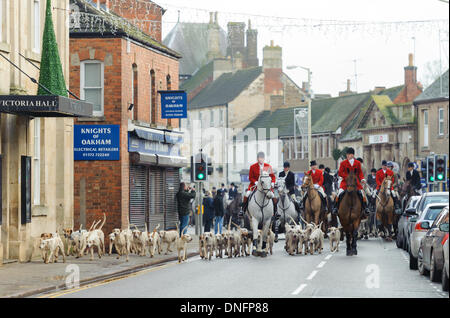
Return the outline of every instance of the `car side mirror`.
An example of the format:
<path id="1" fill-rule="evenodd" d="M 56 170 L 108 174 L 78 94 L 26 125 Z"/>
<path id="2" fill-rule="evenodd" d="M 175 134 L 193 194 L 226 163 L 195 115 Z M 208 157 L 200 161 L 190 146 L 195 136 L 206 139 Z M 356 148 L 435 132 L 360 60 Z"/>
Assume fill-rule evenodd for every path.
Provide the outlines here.
<path id="1" fill-rule="evenodd" d="M 408 215 L 416 215 L 417 213 L 416 214 L 416 209 L 414 208 L 408 208 L 410 209 L 406 209 L 405 213 Z"/>
<path id="2" fill-rule="evenodd" d="M 445 232 L 447 232 L 448 234 L 449 230 L 449 223 L 444 223 L 439 226 L 440 231 Z"/>
<path id="3" fill-rule="evenodd" d="M 422 229 L 429 230 L 431 227 L 430 223 L 427 221 L 425 221 L 420 224 L 420 225 Z"/>
<path id="4" fill-rule="evenodd" d="M 411 223 L 415 223 L 417 220 L 417 218 L 415 217 L 411 218 L 410 221 Z"/>

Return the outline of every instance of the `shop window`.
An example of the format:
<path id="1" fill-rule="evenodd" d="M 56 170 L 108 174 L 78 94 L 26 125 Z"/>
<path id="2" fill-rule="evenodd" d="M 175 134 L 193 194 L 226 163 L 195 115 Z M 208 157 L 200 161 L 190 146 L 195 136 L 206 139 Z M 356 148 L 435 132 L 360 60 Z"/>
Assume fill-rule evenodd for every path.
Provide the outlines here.
<path id="1" fill-rule="evenodd" d="M 99 61 L 89 60 L 81 63 L 80 90 L 81 99 L 93 104 L 93 116 L 104 116 L 104 67 L 103 63 Z"/>

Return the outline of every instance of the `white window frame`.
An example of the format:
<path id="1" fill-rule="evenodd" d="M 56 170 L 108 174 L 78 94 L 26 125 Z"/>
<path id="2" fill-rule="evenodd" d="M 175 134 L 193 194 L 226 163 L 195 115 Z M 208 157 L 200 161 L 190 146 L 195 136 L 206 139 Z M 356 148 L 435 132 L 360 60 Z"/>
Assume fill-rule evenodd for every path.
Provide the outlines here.
<path id="1" fill-rule="evenodd" d="M 41 53 L 41 9 L 40 0 L 34 0 L 33 3 L 33 28 L 32 26 L 33 34 L 33 43 L 32 47 L 33 52 L 37 53 Z"/>
<path id="2" fill-rule="evenodd" d="M 438 107 L 438 132 L 439 136 L 443 136 L 444 134 L 444 108 L 440 107 L 439 109 Z"/>
<path id="3" fill-rule="evenodd" d="M 41 193 L 40 180 L 40 134 L 41 122 L 40 118 L 34 118 L 34 145 L 33 168 L 33 205 L 40 205 L 40 195 Z"/>
<path id="4" fill-rule="evenodd" d="M 214 127 L 214 110 L 210 110 L 210 127 Z"/>
<path id="5" fill-rule="evenodd" d="M 85 88 L 84 84 L 85 74 L 85 65 L 88 64 L 101 64 L 101 84 L 102 82 L 101 91 L 101 111 L 93 111 L 93 116 L 100 117 L 100 116 L 104 116 L 104 63 L 100 61 L 96 60 L 87 60 L 80 63 L 80 96 L 81 100 L 85 100 Z M 89 87 L 92 88 L 97 88 L 95 87 Z"/>
<path id="6" fill-rule="evenodd" d="M 423 113 L 423 117 L 424 123 L 423 128 L 424 126 L 423 135 L 423 147 L 429 147 L 429 115 L 428 110 L 424 110 Z"/>

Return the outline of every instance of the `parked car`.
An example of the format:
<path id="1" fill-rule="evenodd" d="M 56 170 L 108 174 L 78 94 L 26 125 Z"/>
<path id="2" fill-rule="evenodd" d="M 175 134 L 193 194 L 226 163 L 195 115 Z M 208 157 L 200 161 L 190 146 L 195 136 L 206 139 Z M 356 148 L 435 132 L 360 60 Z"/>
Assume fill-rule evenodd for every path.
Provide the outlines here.
<path id="1" fill-rule="evenodd" d="M 442 290 L 445 291 L 449 291 L 449 239 L 449 223 L 444 223 L 446 224 L 441 224 L 440 229 L 441 231 L 446 232 L 446 234 L 443 241 L 444 243 L 443 247 L 444 255 L 444 268 L 442 272 Z"/>
<path id="2" fill-rule="evenodd" d="M 422 194 L 420 201 L 416 204 L 416 215 L 418 216 L 421 214 L 428 204 L 435 203 L 449 204 L 449 192 L 429 192 Z M 406 240 L 406 245 L 405 250 L 409 252 L 410 250 L 410 236 L 415 226 L 415 222 L 410 222 L 406 227 L 406 231 L 404 231 L 405 236 Z M 411 268 L 416 270 L 417 268 Z"/>
<path id="3" fill-rule="evenodd" d="M 425 222 L 422 223 L 421 227 L 426 229 L 428 227 L 429 229 L 426 234 L 422 239 L 418 252 L 418 267 L 420 274 L 425 275 L 430 274 L 430 280 L 434 282 L 439 282 L 442 277 L 442 272 L 444 265 L 444 261 L 443 246 L 442 242 L 446 234 L 446 233 L 440 230 L 440 225 L 448 222 L 448 206 L 443 209 L 432 224 Z"/>
<path id="4" fill-rule="evenodd" d="M 400 217 L 398 224 L 396 243 L 397 247 L 400 248 L 406 249 L 407 245 L 406 241 L 407 239 L 406 232 L 407 234 L 407 228 L 409 224 L 409 221 L 412 216 L 416 215 L 416 206 L 422 196 L 411 196 L 408 200 L 404 211 Z"/>
<path id="5" fill-rule="evenodd" d="M 409 245 L 410 247 L 409 251 L 410 261 L 410 269 L 418 269 L 418 253 L 421 241 L 425 236 L 427 232 L 431 227 L 431 225 L 440 213 L 448 204 L 436 203 L 428 204 L 425 209 L 418 217 L 414 217 L 410 219 L 410 223 L 414 223 L 414 230 L 411 232 Z"/>

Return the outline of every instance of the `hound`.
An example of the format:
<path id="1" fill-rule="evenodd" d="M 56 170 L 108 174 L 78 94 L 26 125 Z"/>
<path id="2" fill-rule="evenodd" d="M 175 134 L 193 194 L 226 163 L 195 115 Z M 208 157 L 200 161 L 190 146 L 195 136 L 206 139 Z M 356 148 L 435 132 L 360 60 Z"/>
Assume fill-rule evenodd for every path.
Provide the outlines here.
<path id="1" fill-rule="evenodd" d="M 42 233 L 40 238 L 40 242 L 41 256 L 44 261 L 45 262 L 47 258 L 48 254 L 48 250 L 44 249 L 41 248 L 41 245 L 44 240 L 52 239 L 53 235 L 52 233 Z"/>
<path id="2" fill-rule="evenodd" d="M 160 226 L 160 224 L 158 224 L 158 226 L 150 233 L 148 233 L 148 244 L 150 256 L 152 259 L 157 249 L 159 255 L 160 253 L 161 255 L 161 240 L 158 230 Z"/>
<path id="3" fill-rule="evenodd" d="M 309 251 L 312 256 L 316 251 L 318 251 L 320 255 L 323 249 L 324 234 L 321 229 L 322 222 L 319 227 L 315 228 L 315 229 L 311 234 L 309 240 Z"/>
<path id="4" fill-rule="evenodd" d="M 180 236 L 178 236 L 179 231 L 177 229 L 177 236 L 175 244 L 177 249 L 178 255 L 178 262 L 180 263 L 187 260 L 187 243 L 191 242 L 192 241 L 192 237 L 188 234 L 183 234 Z M 182 232 L 183 233 L 184 232 L 184 228 Z"/>
<path id="5" fill-rule="evenodd" d="M 58 233 L 54 233 L 51 238 L 45 239 L 41 238 L 40 246 L 41 252 L 42 253 L 45 264 L 47 264 L 50 262 L 54 262 L 56 263 L 58 258 L 58 254 L 61 253 L 63 257 L 63 261 L 65 264 L 66 260 L 64 250 L 64 245 L 61 238 Z"/>
<path id="6" fill-rule="evenodd" d="M 215 236 L 215 240 L 216 258 L 220 257 L 221 259 L 223 256 L 223 250 L 225 249 L 226 243 L 225 245 L 225 240 L 222 234 L 216 234 Z"/>
<path id="7" fill-rule="evenodd" d="M 145 256 L 146 255 L 146 251 L 148 244 L 148 237 L 147 224 L 145 224 L 145 231 L 143 232 L 139 231 L 136 226 L 136 230 L 133 233 L 133 239 L 137 252 L 137 254 L 141 256 Z"/>
<path id="8" fill-rule="evenodd" d="M 104 218 L 102 223 L 98 229 L 95 229 L 89 232 L 86 242 L 86 246 L 91 255 L 91 259 L 92 261 L 94 259 L 93 252 L 95 246 L 97 249 L 98 255 L 100 259 L 102 257 L 101 256 L 105 254 L 105 249 L 104 234 L 102 230 L 102 228 L 104 225 L 106 221 L 106 215 L 104 212 Z"/>
<path id="9" fill-rule="evenodd" d="M 126 262 L 130 261 L 129 260 L 129 255 L 131 248 L 131 242 L 132 238 L 131 233 L 127 230 L 114 229 L 112 234 L 114 235 L 114 245 L 118 255 L 116 259 L 120 259 L 121 256 L 124 255 L 126 256 Z"/>
<path id="10" fill-rule="evenodd" d="M 250 256 L 251 249 L 252 239 L 249 232 L 246 228 L 242 228 L 238 225 L 233 222 L 232 223 L 238 230 L 241 236 L 240 240 L 241 244 L 240 249 L 240 255 L 243 256 Z M 248 253 L 247 251 L 248 248 Z"/>
<path id="11" fill-rule="evenodd" d="M 99 221 L 94 221 L 88 231 L 82 231 L 78 237 L 78 245 L 76 249 L 78 254 L 77 254 L 76 258 L 82 257 L 85 252 L 87 252 L 86 248 L 87 246 L 87 241 L 88 237 L 91 232 L 91 231 L 95 230 L 96 226 L 101 222 Z"/>
<path id="12" fill-rule="evenodd" d="M 339 252 L 339 247 L 341 234 L 340 229 L 335 227 L 331 227 L 329 230 L 328 235 L 330 243 L 330 251 L 333 252 Z"/>
<path id="13" fill-rule="evenodd" d="M 166 243 L 167 244 L 166 251 L 165 255 L 166 255 L 170 252 L 173 252 L 170 248 L 172 244 L 176 243 L 177 238 L 179 238 L 179 232 L 178 234 L 177 230 L 171 230 L 169 231 L 160 231 L 160 234 L 162 243 Z"/>
<path id="14" fill-rule="evenodd" d="M 210 261 L 214 253 L 215 241 L 215 236 L 213 233 L 209 232 L 208 233 L 204 233 L 204 252 L 205 252 L 204 256 L 205 260 L 207 257 Z"/>

